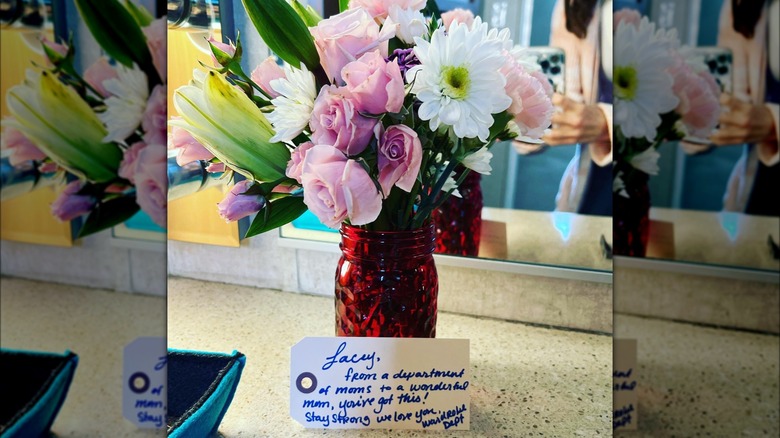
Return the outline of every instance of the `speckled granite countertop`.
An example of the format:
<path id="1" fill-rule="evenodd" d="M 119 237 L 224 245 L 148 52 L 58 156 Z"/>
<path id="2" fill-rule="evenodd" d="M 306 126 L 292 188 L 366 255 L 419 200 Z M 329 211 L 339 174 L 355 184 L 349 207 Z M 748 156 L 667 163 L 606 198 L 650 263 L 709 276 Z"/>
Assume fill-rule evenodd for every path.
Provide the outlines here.
<path id="1" fill-rule="evenodd" d="M 124 346 L 141 336 L 165 336 L 165 298 L 16 279 L 4 277 L 0 279 L 0 345 L 5 348 L 53 352 L 58 353 L 70 350 L 79 356 L 79 362 L 66 399 L 52 427 L 55 437 L 148 437 L 165 436 L 164 431 L 140 430 L 122 416 L 122 360 Z"/>
<path id="2" fill-rule="evenodd" d="M 618 432 L 614 436 L 637 437 L 742 437 L 780 437 L 779 408 L 779 388 L 780 336 L 713 328 L 648 318 L 615 314 L 615 338 L 637 339 L 637 362 L 638 430 Z"/>
<path id="3" fill-rule="evenodd" d="M 579 436 L 610 436 L 612 432 L 612 337 L 544 328 L 515 323 L 444 313 L 440 313 L 436 335 L 441 338 L 470 338 L 472 384 L 471 399 L 471 432 L 459 432 L 457 436 L 499 437 L 538 436 L 574 437 Z M 247 363 L 234 399 L 220 426 L 220 432 L 224 437 L 367 436 L 426 436 L 430 433 L 395 431 L 369 431 L 307 430 L 289 417 L 289 371 L 290 347 L 306 336 L 333 336 L 333 300 L 326 298 L 171 277 L 168 286 L 168 346 L 174 348 L 226 352 L 236 349 L 246 355 Z"/>

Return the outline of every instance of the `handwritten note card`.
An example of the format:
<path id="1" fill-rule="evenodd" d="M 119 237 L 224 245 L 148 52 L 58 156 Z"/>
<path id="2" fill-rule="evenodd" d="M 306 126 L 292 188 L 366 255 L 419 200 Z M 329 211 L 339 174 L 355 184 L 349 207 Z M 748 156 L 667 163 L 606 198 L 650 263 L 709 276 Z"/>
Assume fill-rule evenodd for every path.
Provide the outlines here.
<path id="1" fill-rule="evenodd" d="M 123 360 L 123 416 L 140 428 L 154 428 L 159 429 L 165 427 L 166 404 L 167 398 L 167 375 L 166 371 L 167 351 L 166 339 L 162 337 L 141 337 L 125 346 Z"/>
<path id="2" fill-rule="evenodd" d="M 469 430 L 470 413 L 469 391 L 470 381 L 469 358 L 469 340 L 463 339 L 336 338 L 305 338 L 293 347 L 291 357 L 290 408 L 291 416 L 307 428 L 350 429 L 356 428 L 387 429 Z"/>
<path id="3" fill-rule="evenodd" d="M 613 344 L 613 430 L 636 430 L 638 421 L 637 404 L 637 373 L 636 369 L 637 355 L 637 343 L 635 339 L 614 339 Z"/>

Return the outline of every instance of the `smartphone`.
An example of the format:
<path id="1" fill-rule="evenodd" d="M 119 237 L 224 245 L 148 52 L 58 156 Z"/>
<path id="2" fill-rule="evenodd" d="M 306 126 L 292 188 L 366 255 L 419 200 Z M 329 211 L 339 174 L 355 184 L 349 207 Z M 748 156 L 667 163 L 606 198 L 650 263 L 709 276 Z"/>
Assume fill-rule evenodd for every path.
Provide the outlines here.
<path id="1" fill-rule="evenodd" d="M 732 93 L 733 59 L 732 52 L 728 48 L 712 46 L 709 47 L 696 47 L 686 49 L 683 53 L 687 61 L 694 64 L 698 64 L 705 67 L 712 75 L 721 88 L 722 93 Z M 707 145 L 710 143 L 708 139 L 690 136 L 686 136 L 684 140 L 688 142 Z"/>
<path id="2" fill-rule="evenodd" d="M 565 53 L 562 49 L 555 47 L 542 46 L 530 47 L 523 52 L 535 59 L 541 70 L 545 75 L 556 93 L 564 94 L 565 88 Z"/>

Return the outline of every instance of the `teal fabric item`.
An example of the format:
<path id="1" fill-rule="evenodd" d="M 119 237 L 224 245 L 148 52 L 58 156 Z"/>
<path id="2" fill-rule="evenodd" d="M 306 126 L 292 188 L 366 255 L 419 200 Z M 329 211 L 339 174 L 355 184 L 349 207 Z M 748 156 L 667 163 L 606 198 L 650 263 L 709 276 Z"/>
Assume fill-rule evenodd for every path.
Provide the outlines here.
<path id="1" fill-rule="evenodd" d="M 304 229 L 311 230 L 338 233 L 338 230 L 329 228 L 321 223 L 321 222 L 312 212 L 307 210 L 301 216 L 296 219 L 292 221 L 293 226 L 300 229 Z"/>
<path id="2" fill-rule="evenodd" d="M 228 409 L 237 388 L 246 359 L 244 355 L 236 350 L 229 354 L 169 349 L 167 365 L 168 379 L 168 403 L 166 420 L 169 438 L 184 437 L 206 437 L 216 434 L 220 423 Z"/>
<path id="3" fill-rule="evenodd" d="M 0 438 L 23 438 L 48 436 L 51 427 L 66 397 L 78 363 L 78 356 L 69 351 L 60 354 L 40 352 L 0 349 L 0 391 L 3 399 L 0 411 Z"/>

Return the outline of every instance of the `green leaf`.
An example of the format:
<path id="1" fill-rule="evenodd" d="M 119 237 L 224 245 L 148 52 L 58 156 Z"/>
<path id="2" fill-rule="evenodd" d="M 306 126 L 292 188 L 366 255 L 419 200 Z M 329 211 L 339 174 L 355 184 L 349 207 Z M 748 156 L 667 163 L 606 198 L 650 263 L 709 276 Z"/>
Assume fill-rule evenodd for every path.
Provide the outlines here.
<path id="1" fill-rule="evenodd" d="M 137 22 L 139 26 L 144 27 L 148 26 L 154 19 L 150 12 L 143 7 L 135 5 L 131 0 L 125 0 L 125 6 L 130 13 Z"/>
<path id="2" fill-rule="evenodd" d="M 348 9 L 349 1 L 351 0 L 339 0 L 339 11 L 342 12 L 343 12 Z"/>
<path id="3" fill-rule="evenodd" d="M 502 111 L 501 113 L 493 114 L 494 123 L 490 128 L 489 142 L 495 139 L 506 129 L 508 122 L 512 120 L 513 116 L 506 111 Z"/>
<path id="4" fill-rule="evenodd" d="M 84 224 L 78 233 L 78 237 L 83 237 L 123 223 L 139 211 L 139 207 L 134 196 L 124 196 L 100 203 L 97 206 L 88 216 Z"/>
<path id="5" fill-rule="evenodd" d="M 117 0 L 74 0 L 81 16 L 95 39 L 111 58 L 128 67 L 135 63 L 149 76 L 150 87 L 161 81 L 153 64 L 152 57 L 147 45 L 145 36 L 132 14 Z"/>
<path id="6" fill-rule="evenodd" d="M 307 209 L 302 197 L 294 196 L 288 196 L 266 204 L 262 212 L 257 214 L 250 226 L 245 236 L 247 238 L 263 233 L 282 226 L 294 220 L 304 213 Z"/>
<path id="7" fill-rule="evenodd" d="M 427 0 L 426 5 L 421 12 L 426 16 L 431 16 L 434 22 L 441 17 L 441 13 L 438 5 L 435 0 Z"/>
<path id="8" fill-rule="evenodd" d="M 292 0 L 291 4 L 293 8 L 298 14 L 307 26 L 312 27 L 316 26 L 322 19 L 313 8 L 309 5 L 305 6 L 301 4 L 299 0 Z"/>
<path id="9" fill-rule="evenodd" d="M 319 56 L 316 50 L 312 36 L 304 22 L 286 0 L 242 0 L 248 15 L 263 40 L 275 54 L 292 66 L 299 68 L 302 61 L 312 73 L 319 68 Z"/>

